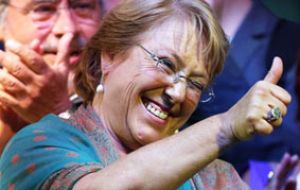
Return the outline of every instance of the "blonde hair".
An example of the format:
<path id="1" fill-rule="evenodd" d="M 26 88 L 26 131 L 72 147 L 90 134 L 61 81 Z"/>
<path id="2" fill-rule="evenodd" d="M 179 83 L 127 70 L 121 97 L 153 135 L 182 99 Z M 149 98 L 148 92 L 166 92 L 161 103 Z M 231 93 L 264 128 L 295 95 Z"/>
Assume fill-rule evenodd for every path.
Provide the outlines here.
<path id="1" fill-rule="evenodd" d="M 228 50 L 228 42 L 224 33 L 208 5 L 204 1 L 198 0 L 129 0 L 123 2 L 106 15 L 102 21 L 102 25 L 94 36 L 88 42 L 83 52 L 82 60 L 77 69 L 74 80 L 77 93 L 83 98 L 85 104 L 90 103 L 95 95 L 96 89 L 101 77 L 101 53 L 106 53 L 112 58 L 118 55 L 127 54 L 131 48 L 142 42 L 142 35 L 151 29 L 170 19 L 177 19 L 179 13 L 184 21 L 192 24 L 194 29 L 193 34 L 197 34 L 197 42 L 201 44 L 202 52 L 210 77 L 210 81 L 222 70 L 224 61 Z"/>

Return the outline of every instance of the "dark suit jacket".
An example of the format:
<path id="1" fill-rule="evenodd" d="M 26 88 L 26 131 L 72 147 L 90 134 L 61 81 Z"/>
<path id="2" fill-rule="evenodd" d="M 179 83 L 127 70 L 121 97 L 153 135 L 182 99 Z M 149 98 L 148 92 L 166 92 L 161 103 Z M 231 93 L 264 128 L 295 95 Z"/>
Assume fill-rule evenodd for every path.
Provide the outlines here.
<path id="1" fill-rule="evenodd" d="M 292 145 L 299 145 L 300 131 L 298 136 L 299 127 L 295 120 L 297 102 L 294 90 L 295 65 L 296 55 L 299 50 L 300 44 L 300 26 L 294 23 L 279 19 L 270 13 L 260 2 L 254 1 L 253 6 L 240 27 L 235 37 L 231 43 L 231 48 L 225 64 L 224 70 L 221 75 L 217 77 L 213 85 L 216 96 L 215 100 L 211 103 L 205 104 L 200 103 L 186 126 L 212 115 L 226 111 L 240 99 L 256 81 L 263 79 L 271 65 L 274 56 L 280 56 L 284 62 L 284 73 L 279 84 L 290 92 L 294 96 L 287 115 L 284 119 L 283 125 L 271 135 L 266 137 L 257 136 L 249 141 L 240 143 L 233 146 L 222 154 L 222 158 L 232 163 L 241 174 L 247 167 L 248 159 L 269 160 L 279 160 L 285 151 L 292 151 L 300 153 L 300 148 Z"/>

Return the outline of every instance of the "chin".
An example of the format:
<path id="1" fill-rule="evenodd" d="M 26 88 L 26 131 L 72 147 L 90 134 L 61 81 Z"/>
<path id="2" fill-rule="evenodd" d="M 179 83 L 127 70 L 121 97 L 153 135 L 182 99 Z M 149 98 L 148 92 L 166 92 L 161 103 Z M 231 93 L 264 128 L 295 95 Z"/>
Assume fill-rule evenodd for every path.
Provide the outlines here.
<path id="1" fill-rule="evenodd" d="M 146 145 L 159 140 L 162 139 L 161 135 L 157 133 L 157 132 L 152 129 L 148 130 L 139 130 L 135 136 L 137 137 L 135 138 L 138 143 L 143 146 L 144 145 Z"/>

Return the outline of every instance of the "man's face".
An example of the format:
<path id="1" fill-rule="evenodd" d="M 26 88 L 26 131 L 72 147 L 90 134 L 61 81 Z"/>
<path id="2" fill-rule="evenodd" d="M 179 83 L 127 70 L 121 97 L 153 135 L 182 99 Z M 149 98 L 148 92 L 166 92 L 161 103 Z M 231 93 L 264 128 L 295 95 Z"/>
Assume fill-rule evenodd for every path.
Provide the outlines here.
<path id="1" fill-rule="evenodd" d="M 100 22 L 100 8 L 98 0 L 10 0 L 6 10 L 7 10 L 4 21 L 3 33 L 4 41 L 11 39 L 15 40 L 27 46 L 37 39 L 41 42 L 40 47 L 43 56 L 47 62 L 47 63 L 52 64 L 55 60 L 57 53 L 57 49 L 59 41 L 65 33 L 73 33 L 75 36 L 71 44 L 70 57 L 70 64 L 73 65 L 78 62 L 81 50 L 83 46 L 87 41 L 96 31 Z"/>

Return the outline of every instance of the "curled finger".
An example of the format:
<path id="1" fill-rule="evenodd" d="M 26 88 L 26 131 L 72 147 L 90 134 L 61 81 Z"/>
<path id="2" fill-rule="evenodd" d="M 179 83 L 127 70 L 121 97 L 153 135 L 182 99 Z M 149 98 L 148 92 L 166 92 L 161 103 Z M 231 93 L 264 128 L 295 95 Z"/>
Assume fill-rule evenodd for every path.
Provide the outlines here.
<path id="1" fill-rule="evenodd" d="M 268 135 L 272 133 L 274 129 L 272 125 L 264 119 L 262 119 L 264 118 L 260 119 L 253 124 L 253 127 L 256 133 L 263 135 Z"/>
<path id="2" fill-rule="evenodd" d="M 287 105 L 291 102 L 292 98 L 291 96 L 286 90 L 279 86 L 278 85 L 270 84 L 270 89 L 271 95 L 275 97 L 286 105 Z"/>
<path id="3" fill-rule="evenodd" d="M 285 153 L 280 163 L 276 169 L 276 176 L 278 179 L 282 179 L 287 178 L 289 173 L 296 167 L 299 161 L 299 157 L 296 155 L 291 156 L 290 154 L 286 153 Z"/>
<path id="4" fill-rule="evenodd" d="M 25 90 L 26 86 L 25 85 L 10 74 L 2 70 L 0 70 L 0 84 L 1 82 L 2 89 L 11 94 L 18 94 L 23 93 L 27 90 Z"/>
<path id="5" fill-rule="evenodd" d="M 8 107 L 12 109 L 16 108 L 18 105 L 18 101 L 12 96 L 10 94 L 3 91 L 0 91 L 0 100 L 3 105 Z"/>
<path id="6" fill-rule="evenodd" d="M 35 74 L 25 65 L 21 62 L 19 58 L 11 53 L 4 52 L 0 52 L 0 57 L 1 63 L 3 67 L 5 70 L 24 84 L 29 83 L 33 80 Z"/>
<path id="7" fill-rule="evenodd" d="M 44 71 L 48 69 L 48 64 L 43 60 L 42 56 L 32 49 L 19 43 L 13 40 L 8 40 L 6 44 L 8 50 L 14 53 L 19 56 L 22 62 L 35 73 L 40 74 L 44 73 Z"/>

